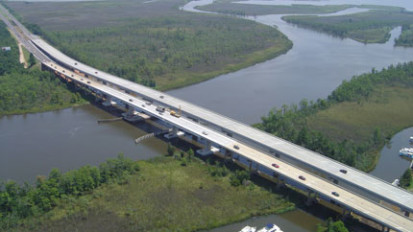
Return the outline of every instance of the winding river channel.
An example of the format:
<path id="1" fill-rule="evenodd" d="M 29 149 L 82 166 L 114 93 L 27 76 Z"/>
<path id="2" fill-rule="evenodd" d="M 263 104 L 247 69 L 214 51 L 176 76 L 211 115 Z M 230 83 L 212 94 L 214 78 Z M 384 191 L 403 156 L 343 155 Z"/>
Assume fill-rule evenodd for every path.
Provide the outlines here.
<path id="1" fill-rule="evenodd" d="M 281 15 L 267 15 L 250 18 L 257 22 L 276 27 L 294 43 L 293 48 L 285 54 L 271 60 L 185 88 L 169 91 L 170 94 L 249 124 L 259 122 L 261 117 L 274 107 L 279 107 L 285 104 L 297 103 L 302 99 L 314 100 L 327 97 L 343 80 L 348 80 L 354 75 L 369 72 L 373 68 L 380 69 L 389 65 L 413 60 L 413 48 L 393 47 L 394 39 L 399 36 L 401 29 L 397 27 L 391 31 L 391 39 L 385 44 L 364 44 L 348 39 L 341 39 L 288 24 L 281 20 Z M 14 179 L 19 182 L 33 182 L 36 175 L 47 175 L 50 170 L 55 167 L 65 171 L 85 165 L 95 165 L 121 152 L 133 159 L 148 159 L 166 152 L 166 143 L 153 137 L 137 145 L 132 141 L 147 132 L 122 121 L 113 123 L 98 124 L 96 120 L 113 116 L 92 104 L 58 111 L 21 115 L 0 117 L 0 180 Z M 315 231 L 316 225 L 320 220 L 308 213 L 298 210 L 286 214 L 255 218 L 239 223 L 212 230 L 216 232 L 225 231 L 237 231 L 244 225 L 264 226 L 268 222 L 279 224 L 286 231 Z M 399 133 L 392 140 L 391 147 L 383 148 L 381 160 L 372 174 L 388 181 L 398 178 L 410 163 L 398 157 L 397 152 L 413 134 L 413 127 Z M 206 4 L 209 0 L 193 1 L 182 8 L 185 10 L 198 11 L 193 9 L 194 5 Z M 395 4 L 413 10 L 412 2 L 399 0 Z M 305 4 L 328 2 L 339 4 L 344 1 L 305 1 Z M 356 2 L 370 4 L 384 1 L 357 1 Z M 345 13 L 355 13 L 356 9 Z M 289 1 L 277 1 L 285 3 Z M 390 4 L 394 2 L 386 1 Z"/>

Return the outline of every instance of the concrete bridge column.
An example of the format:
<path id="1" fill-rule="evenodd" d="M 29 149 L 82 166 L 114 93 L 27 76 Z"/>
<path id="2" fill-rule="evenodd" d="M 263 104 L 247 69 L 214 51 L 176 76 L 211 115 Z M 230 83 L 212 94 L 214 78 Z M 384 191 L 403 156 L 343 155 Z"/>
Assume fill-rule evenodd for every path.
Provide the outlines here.
<path id="1" fill-rule="evenodd" d="M 106 97 L 104 103 L 103 101 L 102 105 L 107 107 L 110 106 L 111 106 L 111 97 L 109 96 L 104 96 Z"/>
<path id="2" fill-rule="evenodd" d="M 343 207 L 342 215 L 343 219 L 347 218 L 351 215 L 351 211 L 344 208 Z"/>
<path id="3" fill-rule="evenodd" d="M 248 164 L 249 170 L 249 172 L 252 172 L 252 161 L 250 160 L 246 161 L 250 164 Z"/>
<path id="4" fill-rule="evenodd" d="M 127 113 L 128 116 L 132 116 L 134 113 L 134 109 L 131 107 L 129 107 Z"/>
<path id="5" fill-rule="evenodd" d="M 388 232 L 391 230 L 389 228 L 383 225 L 382 228 L 382 232 Z"/>
<path id="6" fill-rule="evenodd" d="M 201 149 L 197 150 L 197 153 L 202 156 L 207 156 L 213 154 L 212 149 L 211 151 L 212 146 L 211 145 L 211 141 L 207 140 L 205 145 L 203 149 Z"/>
<path id="7" fill-rule="evenodd" d="M 409 218 L 410 216 L 410 212 L 406 210 L 405 212 L 404 210 L 404 216 Z"/>
<path id="8" fill-rule="evenodd" d="M 316 193 L 312 192 L 314 191 L 309 190 L 307 193 L 307 198 L 306 205 L 309 206 L 313 205 L 313 204 L 316 200 L 316 195 L 317 197 Z"/>
<path id="9" fill-rule="evenodd" d="M 278 182 L 277 180 L 276 185 L 277 183 L 276 188 L 279 189 L 284 186 L 285 186 L 285 184 L 283 180 L 282 179 L 278 179 Z"/>
<path id="10" fill-rule="evenodd" d="M 171 139 L 177 137 L 178 129 L 174 126 L 173 126 L 169 133 L 165 134 L 164 137 L 168 139 Z"/>

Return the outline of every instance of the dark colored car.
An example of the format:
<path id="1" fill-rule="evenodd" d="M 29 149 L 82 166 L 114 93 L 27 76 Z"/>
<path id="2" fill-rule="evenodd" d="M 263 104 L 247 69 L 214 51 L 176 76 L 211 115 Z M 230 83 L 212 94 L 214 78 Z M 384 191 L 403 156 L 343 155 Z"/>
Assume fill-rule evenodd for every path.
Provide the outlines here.
<path id="1" fill-rule="evenodd" d="M 276 168 L 279 168 L 280 166 L 278 164 L 274 163 L 271 165 Z"/>
<path id="2" fill-rule="evenodd" d="M 333 195 L 337 197 L 339 197 L 339 194 L 336 192 L 332 192 L 332 196 Z"/>
<path id="3" fill-rule="evenodd" d="M 340 173 L 341 172 L 345 174 L 347 173 L 347 170 L 345 169 L 340 169 Z"/>
<path id="4" fill-rule="evenodd" d="M 303 176 L 301 175 L 300 174 L 299 179 L 304 180 L 305 180 L 307 179 Z"/>

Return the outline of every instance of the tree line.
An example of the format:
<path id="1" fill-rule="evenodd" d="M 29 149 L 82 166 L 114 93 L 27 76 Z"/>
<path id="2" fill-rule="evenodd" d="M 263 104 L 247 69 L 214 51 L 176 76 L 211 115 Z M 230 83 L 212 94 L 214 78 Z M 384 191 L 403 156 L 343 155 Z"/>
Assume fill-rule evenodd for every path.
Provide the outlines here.
<path id="1" fill-rule="evenodd" d="M 374 69 L 369 73 L 353 77 L 350 81 L 343 81 L 341 85 L 334 90 L 327 98 L 309 102 L 305 99 L 300 102 L 299 105 L 293 104 L 289 106 L 284 105 L 279 109 L 275 108 L 262 118 L 262 122 L 256 125 L 256 127 L 280 137 L 344 163 L 348 165 L 356 167 L 363 170 L 367 170 L 371 166 L 374 161 L 374 152 L 385 144 L 386 138 L 380 128 L 376 128 L 370 138 L 362 142 L 349 140 L 336 141 L 332 139 L 320 132 L 309 128 L 306 121 L 308 117 L 339 103 L 347 101 L 350 102 L 357 102 L 363 99 L 367 99 L 373 91 L 376 86 L 385 84 L 394 86 L 413 87 L 413 62 L 395 65 L 392 65 L 379 72 Z"/>
<path id="2" fill-rule="evenodd" d="M 98 167 L 92 166 L 85 166 L 78 169 L 69 171 L 65 173 L 61 173 L 58 169 L 52 169 L 47 178 L 42 176 L 38 177 L 34 186 L 27 183 L 27 182 L 20 186 L 14 181 L 0 182 L 0 230 L 7 230 L 17 225 L 23 219 L 32 216 L 39 216 L 49 211 L 54 208 L 59 200 L 64 198 L 77 197 L 88 193 L 105 183 L 114 182 L 121 184 L 126 183 L 129 175 L 134 174 L 139 171 L 139 167 L 137 163 L 123 156 L 123 154 L 119 154 L 117 158 L 109 159 Z"/>
<path id="3" fill-rule="evenodd" d="M 413 24 L 404 24 L 402 27 L 402 32 L 398 39 L 397 37 L 395 40 L 395 45 L 400 46 L 412 47 L 413 45 Z"/>
<path id="4" fill-rule="evenodd" d="M 36 67 L 30 69 L 26 69 L 19 62 L 19 52 L 16 42 L 11 36 L 7 29 L 5 24 L 0 22 L 0 46 L 11 46 L 11 51 L 0 51 L 0 115 L 7 114 L 23 113 L 37 111 L 47 110 L 65 107 L 84 101 L 79 93 L 69 91 L 74 88 L 70 84 L 66 84 L 62 82 L 52 74 L 48 72 L 42 72 Z M 31 59 L 30 63 L 33 65 L 34 56 L 30 55 Z"/>

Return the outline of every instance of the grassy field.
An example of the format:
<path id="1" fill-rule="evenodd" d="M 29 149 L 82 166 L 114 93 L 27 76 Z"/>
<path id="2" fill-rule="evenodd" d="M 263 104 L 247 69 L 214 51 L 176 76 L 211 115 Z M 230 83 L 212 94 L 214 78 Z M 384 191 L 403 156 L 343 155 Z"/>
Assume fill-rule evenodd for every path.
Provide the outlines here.
<path id="1" fill-rule="evenodd" d="M 413 20 L 413 14 L 397 8 L 385 8 L 378 10 L 378 9 L 363 13 L 341 16 L 322 17 L 312 16 L 286 16 L 282 18 L 287 21 L 301 26 L 328 33 L 340 37 L 347 37 L 363 43 L 385 43 L 390 37 L 389 33 L 392 28 L 405 25 L 410 25 Z M 410 44 L 411 41 L 407 43 Z"/>
<path id="2" fill-rule="evenodd" d="M 372 70 L 372 72 L 353 77 L 350 81 L 345 81 L 330 94 L 327 99 L 319 99 L 315 102 L 309 102 L 303 99 L 298 105 L 284 106 L 280 109 L 274 109 L 266 116 L 262 118 L 262 123 L 255 125 L 259 128 L 341 162 L 367 172 L 373 169 L 380 156 L 379 152 L 386 143 L 396 133 L 405 128 L 413 127 L 413 110 L 410 106 L 413 99 L 413 62 L 392 66 L 380 71 Z"/>
<path id="3" fill-rule="evenodd" d="M 186 166 L 182 166 L 181 162 L 171 157 L 163 157 L 150 161 L 138 161 L 140 169 L 137 175 L 132 175 L 124 185 L 112 184 L 105 185 L 95 190 L 90 194 L 77 198 L 69 198 L 61 200 L 55 209 L 39 219 L 27 221 L 15 231 L 153 231 L 192 231 L 215 227 L 244 219 L 256 215 L 284 212 L 295 208 L 294 204 L 286 200 L 285 196 L 270 191 L 252 183 L 248 186 L 241 186 L 235 187 L 230 184 L 229 177 L 212 177 L 206 164 L 200 161 L 189 162 Z"/>
<path id="4" fill-rule="evenodd" d="M 413 126 L 413 109 L 409 106 L 413 100 L 413 92 L 412 88 L 395 87 L 387 86 L 379 86 L 368 99 L 361 100 L 360 102 L 345 102 L 335 105 L 308 118 L 307 122 L 310 128 L 320 131 L 327 136 L 336 140 L 340 140 L 347 139 L 357 141 L 364 141 L 370 138 L 376 128 L 380 128 L 385 135 L 392 135 L 405 128 Z"/>
<path id="5" fill-rule="evenodd" d="M 44 3 L 10 2 L 6 4 L 21 16 L 22 20 L 41 26 L 39 32 L 52 43 L 69 55 L 93 66 L 130 80 L 163 90 L 175 88 L 203 81 L 221 74 L 231 72 L 277 56 L 286 52 L 292 47 L 292 43 L 276 29 L 247 20 L 224 16 L 196 14 L 181 11 L 177 8 L 185 2 L 181 0 L 168 0 L 151 2 L 123 0 L 123 1 Z"/>

